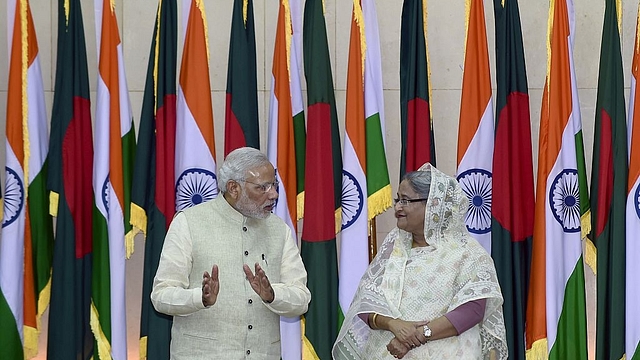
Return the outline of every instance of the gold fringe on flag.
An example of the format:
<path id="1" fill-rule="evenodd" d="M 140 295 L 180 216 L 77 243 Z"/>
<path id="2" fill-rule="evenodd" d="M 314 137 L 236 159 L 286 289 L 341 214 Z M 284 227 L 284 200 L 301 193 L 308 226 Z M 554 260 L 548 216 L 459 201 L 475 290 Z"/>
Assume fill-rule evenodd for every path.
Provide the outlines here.
<path id="1" fill-rule="evenodd" d="M 295 220 L 299 220 L 303 218 L 304 216 L 304 205 L 305 193 L 304 191 L 297 195 L 297 219 Z"/>
<path id="2" fill-rule="evenodd" d="M 285 18 L 284 23 L 285 21 L 285 28 L 286 50 L 286 54 L 287 68 L 289 83 L 291 78 L 290 63 L 290 56 L 291 42 L 293 31 L 289 0 L 282 0 L 281 2 L 284 9 Z"/>
<path id="3" fill-rule="evenodd" d="M 616 0 L 616 10 L 617 20 L 618 30 L 620 37 L 622 34 L 622 1 L 620 0 Z"/>
<path id="4" fill-rule="evenodd" d="M 158 82 L 158 65 L 159 61 L 160 41 L 160 23 L 162 7 L 162 0 L 159 0 L 158 7 L 155 32 L 156 34 L 155 40 L 154 59 L 153 77 L 154 91 L 154 118 L 157 114 L 156 112 L 158 107 L 157 98 L 158 92 L 157 94 L 158 88 L 157 90 Z"/>
<path id="5" fill-rule="evenodd" d="M 59 200 L 59 194 L 53 191 L 50 192 L 50 197 L 49 212 L 51 216 L 57 217 Z"/>
<path id="6" fill-rule="evenodd" d="M 390 184 L 377 191 L 373 194 L 367 198 L 368 206 L 368 219 L 371 220 L 376 216 L 382 213 L 391 207 L 392 201 L 391 190 L 391 186 Z"/>
<path id="7" fill-rule="evenodd" d="M 302 338 L 303 343 L 302 346 L 302 359 L 305 360 L 320 360 L 320 359 L 308 338 L 304 335 L 305 333 L 306 319 L 303 317 L 301 317 Z"/>
<path id="8" fill-rule="evenodd" d="M 97 310 L 93 301 L 91 303 L 90 326 L 92 331 L 94 335 L 98 349 L 98 354 L 100 359 L 111 359 L 111 347 L 109 341 L 106 337 L 100 326 L 99 315 Z"/>
<path id="9" fill-rule="evenodd" d="M 585 253 L 584 255 L 586 264 L 590 267 L 593 272 L 593 273 L 597 275 L 597 250 L 595 246 L 591 240 L 589 239 L 585 239 Z"/>
<path id="10" fill-rule="evenodd" d="M 549 92 L 549 85 L 550 87 L 549 81 L 551 66 L 551 40 L 553 32 L 553 17 L 555 5 L 555 0 L 551 0 L 550 4 L 548 20 L 547 39 L 546 43 L 547 51 L 547 67 L 545 85 L 547 93 Z M 547 101 L 550 101 L 549 97 L 547 95 Z"/>
<path id="11" fill-rule="evenodd" d="M 640 51 L 640 27 L 636 26 L 636 39 L 634 49 L 635 47 L 636 52 L 639 51 Z M 640 1 L 639 3 L 637 16 L 637 22 L 640 22 L 639 19 L 640 21 Z M 637 69 L 633 69 L 634 72 Z"/>
<path id="12" fill-rule="evenodd" d="M 147 230 L 147 215 L 144 209 L 134 203 L 131 203 L 130 212 L 131 212 L 130 217 L 130 224 L 134 227 L 134 231 L 133 235 L 137 234 L 137 232 L 142 232 L 146 238 Z"/>
<path id="13" fill-rule="evenodd" d="M 69 21 L 70 5 L 69 0 L 64 0 L 65 19 L 65 25 L 68 26 Z"/>
<path id="14" fill-rule="evenodd" d="M 139 232 L 137 229 L 133 228 L 125 235 L 125 253 L 126 259 L 130 259 L 130 258 L 134 251 L 134 241 L 135 235 Z"/>
<path id="15" fill-rule="evenodd" d="M 597 250 L 592 240 L 586 236 L 591 233 L 591 212 L 589 209 L 585 214 L 581 216 L 581 238 L 585 240 L 585 252 L 584 256 L 586 264 L 590 267 L 594 274 L 597 274 Z"/>
<path id="16" fill-rule="evenodd" d="M 362 72 L 361 77 L 364 84 L 365 65 L 366 51 L 367 44 L 366 43 L 365 25 L 364 18 L 361 5 L 359 0 L 353 0 L 353 16 L 356 23 L 359 29 L 359 34 L 361 49 L 361 68 Z"/>
<path id="17" fill-rule="evenodd" d="M 427 4 L 427 0 L 423 0 L 423 32 L 425 43 L 425 48 L 427 63 L 427 70 L 428 76 L 427 80 L 431 79 L 431 74 L 430 65 L 428 45 L 427 26 L 428 17 Z M 429 99 L 428 103 L 430 116 L 429 117 L 431 129 L 433 129 L 432 116 L 433 113 L 432 108 L 433 101 L 432 92 L 432 88 L 431 83 L 432 82 L 428 81 L 428 89 Z"/>
<path id="18" fill-rule="evenodd" d="M 200 12 L 203 23 L 205 39 L 206 50 L 207 60 L 207 65 L 208 67 L 210 54 L 209 53 L 208 29 L 208 24 L 205 11 L 204 4 L 203 0 L 196 0 L 196 5 Z M 245 27 L 246 25 L 246 15 L 245 17 Z"/>
<path id="19" fill-rule="evenodd" d="M 466 51 L 468 36 L 468 31 L 470 17 L 471 3 L 472 0 L 465 0 L 465 39 L 463 43 L 464 45 L 464 53 L 463 62 L 465 58 L 466 60 Z"/>
<path id="20" fill-rule="evenodd" d="M 526 350 L 526 360 L 548 360 L 548 341 L 546 337 L 542 339 L 538 340 L 533 343 L 531 349 Z"/>
<path id="21" fill-rule="evenodd" d="M 51 275 L 50 273 L 49 280 L 42 291 L 38 295 L 38 300 L 36 312 L 36 328 L 25 326 L 23 327 L 24 331 L 24 343 L 25 359 L 29 359 L 36 356 L 39 348 L 38 344 L 41 331 L 41 320 L 42 316 L 50 302 L 51 280 Z"/>
<path id="22" fill-rule="evenodd" d="M 335 210 L 335 233 L 337 234 L 341 231 L 342 223 L 342 209 L 341 207 Z"/>
<path id="23" fill-rule="evenodd" d="M 243 23 L 246 30 L 247 16 L 248 0 L 243 0 L 243 10 L 242 8 L 243 16 Z"/>
<path id="24" fill-rule="evenodd" d="M 146 360 L 147 358 L 147 336 L 140 338 L 139 345 L 139 356 L 140 360 Z"/>
<path id="25" fill-rule="evenodd" d="M 25 325 L 23 328 L 24 332 L 24 343 L 23 347 L 24 353 L 24 359 L 31 359 L 37 356 L 38 352 L 38 341 L 40 333 L 38 329 L 30 327 Z"/>
<path id="26" fill-rule="evenodd" d="M 28 5 L 26 0 L 20 0 L 20 18 L 21 24 L 20 28 L 21 34 L 21 92 L 22 122 L 23 144 L 24 157 L 22 165 L 24 174 L 23 177 L 25 186 L 24 189 L 24 203 L 27 203 L 28 193 L 28 185 L 30 182 L 29 173 L 30 147 L 29 134 L 28 111 L 28 99 L 27 88 L 28 84 L 27 75 L 29 64 L 28 30 L 27 15 Z"/>

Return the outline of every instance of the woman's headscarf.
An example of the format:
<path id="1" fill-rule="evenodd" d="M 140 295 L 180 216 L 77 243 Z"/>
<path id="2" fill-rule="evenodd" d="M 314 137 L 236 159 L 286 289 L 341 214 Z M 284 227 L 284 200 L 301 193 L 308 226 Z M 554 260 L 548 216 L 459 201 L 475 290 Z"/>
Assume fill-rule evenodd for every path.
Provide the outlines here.
<path id="1" fill-rule="evenodd" d="M 427 163 L 418 170 L 429 172 L 431 179 L 428 198 L 426 204 L 424 224 L 424 235 L 429 246 L 446 252 L 447 258 L 455 260 L 464 257 L 463 265 L 454 275 L 462 288 L 450 290 L 455 292 L 447 311 L 450 311 L 467 302 L 483 298 L 487 299 L 484 319 L 480 322 L 480 332 L 483 354 L 488 357 L 489 352 L 494 351 L 499 359 L 506 359 L 508 355 L 502 307 L 503 300 L 498 283 L 494 265 L 489 255 L 469 233 L 464 222 L 464 217 L 468 207 L 468 201 L 455 178 L 446 175 Z M 386 237 L 376 256 L 363 276 L 332 351 L 335 359 L 361 359 L 361 355 L 370 333 L 371 329 L 357 314 L 374 313 L 394 318 L 402 317 L 399 308 L 403 286 L 405 266 L 412 246 L 412 234 L 396 227 Z"/>

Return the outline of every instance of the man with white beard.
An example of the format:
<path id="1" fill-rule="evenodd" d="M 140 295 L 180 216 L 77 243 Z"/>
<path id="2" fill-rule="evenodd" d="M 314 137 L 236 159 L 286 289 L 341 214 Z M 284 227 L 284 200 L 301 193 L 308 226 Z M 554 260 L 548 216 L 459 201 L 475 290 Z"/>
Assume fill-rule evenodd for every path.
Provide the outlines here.
<path id="1" fill-rule="evenodd" d="M 174 316 L 170 351 L 172 359 L 239 359 L 243 358 L 280 359 L 279 316 L 294 317 L 306 312 L 311 296 L 306 284 L 307 274 L 289 228 L 281 219 L 271 213 L 276 201 L 278 184 L 274 168 L 265 155 L 256 149 L 244 147 L 230 152 L 219 170 L 219 184 L 222 195 L 211 201 L 197 205 L 177 213 L 172 222 L 166 236 L 150 299 L 157 311 Z"/>

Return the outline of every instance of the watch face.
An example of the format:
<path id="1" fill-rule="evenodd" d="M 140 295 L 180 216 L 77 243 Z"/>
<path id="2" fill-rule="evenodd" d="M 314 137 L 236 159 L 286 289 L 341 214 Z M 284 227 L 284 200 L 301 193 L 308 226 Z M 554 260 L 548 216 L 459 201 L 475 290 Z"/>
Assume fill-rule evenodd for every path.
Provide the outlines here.
<path id="1" fill-rule="evenodd" d="M 428 338 L 430 338 L 432 334 L 432 332 L 430 328 L 426 325 L 424 327 L 424 336 Z"/>

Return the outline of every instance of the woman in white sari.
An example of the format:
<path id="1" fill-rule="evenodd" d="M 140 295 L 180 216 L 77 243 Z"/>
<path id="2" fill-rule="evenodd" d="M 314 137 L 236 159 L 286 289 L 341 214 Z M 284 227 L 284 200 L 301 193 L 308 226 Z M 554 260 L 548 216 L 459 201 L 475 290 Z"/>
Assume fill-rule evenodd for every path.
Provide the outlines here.
<path id="1" fill-rule="evenodd" d="M 398 226 L 389 233 L 363 277 L 332 351 L 334 359 L 364 359 L 368 360 L 401 358 L 412 359 L 506 359 L 508 355 L 502 307 L 503 301 L 492 258 L 467 231 L 464 221 L 468 200 L 455 179 L 441 172 L 429 164 L 425 164 L 418 171 L 406 174 L 399 186 L 394 208 Z"/>

